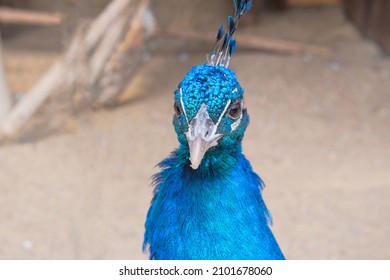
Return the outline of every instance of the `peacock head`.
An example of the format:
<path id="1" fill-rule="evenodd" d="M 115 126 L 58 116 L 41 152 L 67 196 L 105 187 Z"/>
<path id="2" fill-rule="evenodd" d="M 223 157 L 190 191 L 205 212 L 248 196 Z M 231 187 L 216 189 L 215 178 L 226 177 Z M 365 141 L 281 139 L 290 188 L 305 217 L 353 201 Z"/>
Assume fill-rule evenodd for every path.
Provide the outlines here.
<path id="1" fill-rule="evenodd" d="M 228 68 L 231 57 L 236 47 L 236 42 L 233 36 L 237 28 L 240 17 L 250 10 L 252 4 L 252 0 L 233 0 L 235 11 L 234 16 L 229 16 L 226 25 L 221 24 L 218 30 L 213 51 L 208 59 L 208 64 L 193 67 L 179 85 L 175 93 L 174 107 L 175 111 L 174 124 L 180 142 L 184 145 L 188 145 L 190 153 L 191 168 L 197 169 L 206 153 L 222 149 L 229 150 L 239 145 L 249 120 L 247 113 L 243 106 L 243 90 L 237 80 L 234 72 Z"/>
<path id="2" fill-rule="evenodd" d="M 188 145 L 190 154 L 191 168 L 197 169 L 206 153 L 220 152 L 221 149 L 228 150 L 232 150 L 240 144 L 246 127 L 249 121 L 249 117 L 244 107 L 243 94 L 244 92 L 237 80 L 234 72 L 226 67 L 205 64 L 192 68 L 179 85 L 174 96 L 174 126 L 180 142 L 184 145 Z"/>

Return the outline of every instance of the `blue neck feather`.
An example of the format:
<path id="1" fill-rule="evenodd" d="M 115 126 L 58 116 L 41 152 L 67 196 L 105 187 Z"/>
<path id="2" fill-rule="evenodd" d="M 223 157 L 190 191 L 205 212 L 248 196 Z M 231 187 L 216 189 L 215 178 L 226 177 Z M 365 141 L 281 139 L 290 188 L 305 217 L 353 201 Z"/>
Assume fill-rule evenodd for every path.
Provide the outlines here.
<path id="1" fill-rule="evenodd" d="M 147 215 L 144 245 L 144 250 L 148 247 L 151 259 L 285 259 L 269 227 L 270 216 L 261 195 L 262 182 L 259 176 L 253 172 L 251 165 L 241 152 L 241 142 L 235 148 L 223 152 L 215 147 L 216 151 L 207 153 L 200 167 L 194 171 L 189 165 L 187 145 L 182 145 L 159 165 L 163 170 L 155 176 L 155 189 L 152 204 Z"/>

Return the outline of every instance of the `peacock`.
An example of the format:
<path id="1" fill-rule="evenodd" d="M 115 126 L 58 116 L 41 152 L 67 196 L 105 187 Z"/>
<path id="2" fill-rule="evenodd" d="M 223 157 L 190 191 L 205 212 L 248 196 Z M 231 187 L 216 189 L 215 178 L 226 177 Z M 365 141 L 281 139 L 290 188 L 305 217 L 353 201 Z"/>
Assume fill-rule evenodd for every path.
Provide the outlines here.
<path id="1" fill-rule="evenodd" d="M 261 194 L 264 185 L 262 180 L 253 170 L 250 163 L 242 153 L 242 142 L 245 130 L 249 122 L 249 117 L 244 104 L 244 90 L 240 85 L 233 70 L 228 68 L 230 60 L 236 46 L 234 36 L 239 20 L 251 7 L 251 0 L 234 0 L 235 11 L 233 16 L 229 16 L 226 25 L 220 25 L 213 50 L 206 64 L 193 67 L 185 76 L 174 92 L 174 110 L 173 125 L 178 137 L 179 147 L 158 165 L 162 170 L 153 177 L 154 193 L 146 218 L 143 251 L 148 251 L 150 259 L 180 260 L 247 259 L 285 259 L 283 254 L 270 228 L 272 221 Z"/>

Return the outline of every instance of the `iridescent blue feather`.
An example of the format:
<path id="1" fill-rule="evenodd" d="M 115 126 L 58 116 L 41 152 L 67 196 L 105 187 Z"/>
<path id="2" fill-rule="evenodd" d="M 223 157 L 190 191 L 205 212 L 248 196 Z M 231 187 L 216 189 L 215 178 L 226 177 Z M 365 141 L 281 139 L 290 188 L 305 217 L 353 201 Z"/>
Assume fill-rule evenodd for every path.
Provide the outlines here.
<path id="1" fill-rule="evenodd" d="M 226 162 L 222 162 L 220 167 L 211 171 L 204 168 L 195 174 L 188 165 L 186 155 L 186 147 L 182 146 L 159 165 L 164 170 L 155 176 L 156 193 L 147 217 L 144 248 L 149 247 L 150 259 L 284 259 L 283 255 L 268 225 L 269 213 L 261 196 L 262 180 L 253 172 L 249 163 L 241 153 L 231 156 L 235 162 L 234 168 L 227 172 L 223 169 Z"/>

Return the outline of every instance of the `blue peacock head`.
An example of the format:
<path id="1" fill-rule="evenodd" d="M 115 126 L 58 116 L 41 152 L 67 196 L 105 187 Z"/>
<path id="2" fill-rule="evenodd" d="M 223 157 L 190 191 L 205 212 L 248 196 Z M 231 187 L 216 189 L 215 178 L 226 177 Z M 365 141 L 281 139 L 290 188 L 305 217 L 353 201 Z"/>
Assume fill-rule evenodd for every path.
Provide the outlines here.
<path id="1" fill-rule="evenodd" d="M 180 83 L 174 94 L 174 106 L 175 114 L 173 122 L 179 140 L 182 145 L 188 145 L 190 154 L 191 168 L 197 169 L 206 155 L 221 149 L 227 150 L 232 149 L 240 144 L 245 130 L 249 122 L 249 118 L 244 106 L 243 96 L 244 91 L 237 80 L 234 71 L 228 68 L 230 60 L 236 46 L 233 36 L 237 27 L 240 17 L 250 9 L 252 0 L 234 0 L 235 16 L 229 16 L 226 27 L 222 24 L 219 28 L 214 49 L 208 59 L 208 63 L 193 67 Z"/>

